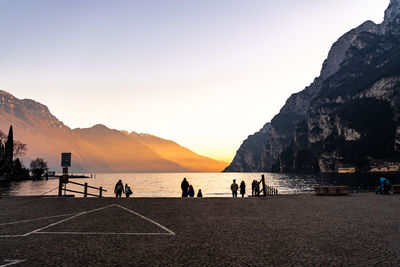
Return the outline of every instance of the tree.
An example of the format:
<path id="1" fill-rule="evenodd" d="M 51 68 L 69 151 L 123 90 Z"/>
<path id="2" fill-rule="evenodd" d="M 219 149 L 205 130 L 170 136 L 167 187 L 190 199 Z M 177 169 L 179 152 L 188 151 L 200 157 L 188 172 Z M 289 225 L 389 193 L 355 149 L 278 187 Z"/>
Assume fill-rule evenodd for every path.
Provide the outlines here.
<path id="1" fill-rule="evenodd" d="M 2 131 L 0 131 L 0 175 L 5 175 L 8 180 L 19 180 L 28 176 L 28 170 L 22 166 L 20 161 L 17 157 L 25 155 L 27 149 L 25 144 L 19 141 L 14 141 L 13 136 L 13 128 L 11 124 L 9 131 L 9 134 L 7 135 Z M 16 158 L 16 160 L 13 159 Z"/>
<path id="2" fill-rule="evenodd" d="M 5 149 L 3 144 L 0 140 L 0 162 L 4 161 L 5 157 Z"/>
<path id="3" fill-rule="evenodd" d="M 13 153 L 14 157 L 20 157 L 25 155 L 27 150 L 27 148 L 26 144 L 23 143 L 19 141 L 15 141 L 14 146 Z"/>
<path id="4" fill-rule="evenodd" d="M 6 142 L 7 138 L 7 136 L 4 132 L 0 130 L 0 142 L 4 144 Z"/>
<path id="5" fill-rule="evenodd" d="M 6 143 L 5 144 L 5 156 L 6 164 L 11 164 L 13 160 L 14 147 L 13 134 L 13 129 L 11 124 L 9 131 L 9 132 Z"/>
<path id="6" fill-rule="evenodd" d="M 13 156 L 16 157 L 20 157 L 25 155 L 27 150 L 27 145 L 17 140 L 12 142 L 14 143 L 13 147 Z M 8 135 L 4 133 L 4 132 L 0 130 L 0 159 L 1 161 L 2 157 L 5 157 L 4 152 L 5 154 L 5 148 L 4 146 L 8 139 Z"/>
<path id="7" fill-rule="evenodd" d="M 30 169 L 34 177 L 39 178 L 41 178 L 44 173 L 48 170 L 47 163 L 41 158 L 36 158 L 36 159 L 31 161 L 30 165 Z"/>

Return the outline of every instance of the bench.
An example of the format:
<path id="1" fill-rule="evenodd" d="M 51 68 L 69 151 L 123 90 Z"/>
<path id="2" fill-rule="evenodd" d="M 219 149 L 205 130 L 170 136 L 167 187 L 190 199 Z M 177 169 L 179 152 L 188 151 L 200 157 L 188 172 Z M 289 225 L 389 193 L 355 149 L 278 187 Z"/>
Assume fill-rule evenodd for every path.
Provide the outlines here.
<path id="1" fill-rule="evenodd" d="M 397 185 L 392 185 L 391 187 L 391 191 L 395 194 L 400 194 L 400 184 L 395 184 Z"/>
<path id="2" fill-rule="evenodd" d="M 316 195 L 327 196 L 340 196 L 349 195 L 350 190 L 348 186 L 315 186 L 314 189 Z"/>

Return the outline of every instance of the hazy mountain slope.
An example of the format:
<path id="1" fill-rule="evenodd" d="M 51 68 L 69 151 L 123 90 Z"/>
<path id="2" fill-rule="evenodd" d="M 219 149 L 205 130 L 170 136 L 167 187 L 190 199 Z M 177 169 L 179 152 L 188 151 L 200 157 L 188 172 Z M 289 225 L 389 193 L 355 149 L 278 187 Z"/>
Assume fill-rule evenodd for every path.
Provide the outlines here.
<path id="1" fill-rule="evenodd" d="M 107 162 L 108 169 L 112 172 L 132 172 L 160 171 L 177 172 L 190 170 L 183 167 L 178 164 L 161 157 L 147 146 L 127 134 L 120 131 L 110 129 L 102 125 L 97 125 L 93 127 L 85 129 L 74 129 L 73 132 L 87 143 L 93 150 L 97 152 L 97 158 L 103 162 Z"/>
<path id="2" fill-rule="evenodd" d="M 189 169 L 195 171 L 212 172 L 216 169 L 222 171 L 226 167 L 227 163 L 220 161 L 216 161 L 210 158 L 199 155 L 184 147 L 183 147 L 172 141 L 163 139 L 152 135 L 146 134 L 142 134 L 132 133 L 129 135 L 133 138 L 137 138 L 141 142 L 152 149 L 155 152 L 163 158 L 168 159 L 174 162 L 178 162 L 181 166 Z"/>
<path id="3" fill-rule="evenodd" d="M 56 169 L 60 164 L 60 152 L 71 151 L 74 155 L 74 170 L 85 170 L 85 166 L 89 166 L 92 168 L 103 168 L 104 164 L 96 159 L 92 150 L 66 126 L 56 118 L 52 116 L 47 107 L 32 100 L 20 100 L 5 91 L 0 91 L 0 129 L 7 133 L 10 125 L 12 124 L 14 128 L 14 138 L 27 144 L 28 149 L 27 154 L 24 158 L 25 165 L 28 165 L 31 159 L 38 157 L 44 157 L 51 167 Z"/>
<path id="4" fill-rule="evenodd" d="M 98 125 L 87 129 L 76 129 L 72 130 L 51 114 L 47 107 L 35 101 L 27 99 L 20 100 L 8 93 L 0 90 L 0 130 L 7 133 L 9 126 L 13 125 L 15 138 L 27 144 L 27 153 L 23 160 L 26 166 L 33 158 L 42 157 L 48 162 L 51 169 L 60 170 L 60 156 L 62 152 L 72 152 L 72 172 L 174 172 L 197 171 L 221 171 L 226 164 L 221 162 L 198 155 L 187 149 L 180 146 L 174 142 L 161 139 L 154 136 L 134 133 L 130 134 L 123 131 L 112 130 L 102 125 Z"/>

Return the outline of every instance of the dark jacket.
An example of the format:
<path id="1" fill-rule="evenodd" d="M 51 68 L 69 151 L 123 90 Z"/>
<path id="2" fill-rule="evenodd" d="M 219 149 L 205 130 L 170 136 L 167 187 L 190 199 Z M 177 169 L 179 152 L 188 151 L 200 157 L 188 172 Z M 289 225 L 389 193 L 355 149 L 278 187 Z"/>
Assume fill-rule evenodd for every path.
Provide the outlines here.
<path id="1" fill-rule="evenodd" d="M 194 190 L 192 186 L 189 186 L 189 192 L 188 193 L 190 197 L 194 197 L 194 193 L 195 195 Z"/>
<path id="2" fill-rule="evenodd" d="M 123 182 L 117 182 L 115 186 L 115 190 L 114 191 L 115 193 L 120 192 L 124 193 L 124 187 L 122 183 Z"/>
<path id="3" fill-rule="evenodd" d="M 187 180 L 183 180 L 185 181 L 182 181 L 181 186 L 181 188 L 183 192 L 187 192 L 188 190 L 189 184 Z"/>
<path id="4" fill-rule="evenodd" d="M 246 186 L 244 182 L 243 181 L 240 185 L 240 194 L 245 194 L 245 190 Z"/>

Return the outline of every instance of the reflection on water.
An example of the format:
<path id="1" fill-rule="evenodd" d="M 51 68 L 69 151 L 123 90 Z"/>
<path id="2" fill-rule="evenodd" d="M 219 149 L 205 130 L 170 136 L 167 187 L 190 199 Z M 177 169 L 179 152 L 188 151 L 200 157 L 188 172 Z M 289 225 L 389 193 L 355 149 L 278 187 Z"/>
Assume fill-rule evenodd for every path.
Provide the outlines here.
<path id="1" fill-rule="evenodd" d="M 96 178 L 80 179 L 72 179 L 79 183 L 83 183 L 87 182 L 90 186 L 101 187 L 108 191 L 103 194 L 105 196 L 113 196 L 114 185 L 120 178 L 124 184 L 129 183 L 133 192 L 133 197 L 178 197 L 181 195 L 180 184 L 184 176 L 193 186 L 197 195 L 198 189 L 202 189 L 203 197 L 226 197 L 231 196 L 230 187 L 233 179 L 236 179 L 239 185 L 242 179 L 246 184 L 246 194 L 251 194 L 251 183 L 254 179 L 261 180 L 261 173 L 122 173 L 118 174 L 96 174 Z M 264 173 L 267 185 L 277 188 L 280 194 L 289 194 L 308 193 L 312 191 L 314 185 L 348 185 L 352 190 L 363 191 L 368 191 L 372 190 L 376 187 L 379 175 L 312 175 Z M 31 195 L 40 195 L 47 193 L 46 195 L 57 195 L 58 179 L 50 179 L 47 181 L 23 181 L 23 182 L 0 185 L 1 195 L 7 195 L 24 196 Z M 82 188 L 76 185 L 69 184 L 68 188 L 78 191 L 83 191 Z M 391 175 L 392 183 L 400 183 L 399 177 Z M 96 190 L 89 189 L 89 193 L 93 193 L 98 194 Z M 77 193 L 75 197 L 81 197 Z"/>

